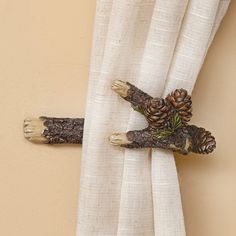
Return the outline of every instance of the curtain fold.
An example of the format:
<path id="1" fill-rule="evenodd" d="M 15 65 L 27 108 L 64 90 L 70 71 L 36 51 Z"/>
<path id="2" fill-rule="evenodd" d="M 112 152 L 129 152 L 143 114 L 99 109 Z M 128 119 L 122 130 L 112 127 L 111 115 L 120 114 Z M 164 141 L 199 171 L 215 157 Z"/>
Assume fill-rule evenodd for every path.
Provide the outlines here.
<path id="1" fill-rule="evenodd" d="M 140 88 L 154 96 L 161 96 L 164 88 L 165 82 L 175 47 L 178 36 L 179 29 L 183 18 L 187 2 L 182 0 L 175 1 L 169 0 L 160 0 L 155 3 L 151 21 L 140 68 L 135 84 Z M 154 235 L 155 227 L 154 221 L 156 221 L 155 202 L 153 207 L 153 203 L 152 188 L 151 162 L 150 153 L 146 150 L 125 150 L 124 168 L 121 195 L 121 203 L 119 215 L 118 235 Z M 127 130 L 140 129 L 140 127 L 146 127 L 146 122 L 138 113 L 131 112 Z M 182 220 L 182 229 L 184 224 Z"/>
<path id="2" fill-rule="evenodd" d="M 206 53 L 229 4 L 229 0 L 157 0 L 98 0 L 97 2 L 92 51 L 84 136 L 82 161 L 77 236 L 110 235 L 130 236 L 135 235 L 184 236 L 185 232 L 181 199 L 175 161 L 171 152 L 160 150 L 127 150 L 109 145 L 108 136 L 113 132 L 123 132 L 134 129 L 140 129 L 146 127 L 146 121 L 138 114 L 131 109 L 129 104 L 117 96 L 111 89 L 112 80 L 118 79 L 127 80 L 154 96 L 164 96 L 172 90 L 183 87 L 191 93 Z"/>

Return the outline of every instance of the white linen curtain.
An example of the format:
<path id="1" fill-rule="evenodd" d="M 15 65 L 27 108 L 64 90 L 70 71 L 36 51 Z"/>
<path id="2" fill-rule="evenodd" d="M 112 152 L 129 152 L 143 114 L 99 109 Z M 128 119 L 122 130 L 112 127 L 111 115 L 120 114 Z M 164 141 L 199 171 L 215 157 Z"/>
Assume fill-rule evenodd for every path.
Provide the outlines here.
<path id="1" fill-rule="evenodd" d="M 175 163 L 172 152 L 156 149 L 130 150 L 112 146 L 108 143 L 108 137 L 111 133 L 144 128 L 147 124 L 141 115 L 133 111 L 129 104 L 111 90 L 111 83 L 116 79 L 129 81 L 153 96 L 165 96 L 171 91 L 177 88 L 185 88 L 191 93 L 208 48 L 226 11 L 230 0 L 98 0 L 97 2 L 88 94 L 83 149 L 78 219 L 77 236 L 109 235 L 130 236 L 146 235 L 169 236 L 185 236 L 185 231 L 181 200 Z"/>

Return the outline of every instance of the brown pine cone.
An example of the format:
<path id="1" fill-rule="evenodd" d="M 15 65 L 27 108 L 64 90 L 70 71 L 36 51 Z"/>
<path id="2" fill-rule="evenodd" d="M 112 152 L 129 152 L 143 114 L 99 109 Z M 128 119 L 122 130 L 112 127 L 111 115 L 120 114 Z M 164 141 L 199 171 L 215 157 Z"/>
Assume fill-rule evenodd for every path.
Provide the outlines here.
<path id="1" fill-rule="evenodd" d="M 166 97 L 166 101 L 171 104 L 171 105 L 175 111 L 179 114 L 182 123 L 185 124 L 191 119 L 192 115 L 192 105 L 191 96 L 188 95 L 186 90 L 184 89 L 177 89 L 174 91 Z"/>
<path id="2" fill-rule="evenodd" d="M 148 121 L 150 127 L 154 129 L 162 129 L 168 126 L 168 122 L 170 118 L 170 108 L 166 103 L 164 99 L 156 98 L 155 98 L 148 100 L 145 104 L 144 111 L 143 109 L 144 114 Z"/>
<path id="3" fill-rule="evenodd" d="M 205 130 L 204 128 L 200 128 L 196 126 L 192 125 L 191 126 L 187 126 L 187 128 L 191 137 L 192 147 L 192 151 L 196 153 L 205 154 L 211 153 L 216 147 L 216 143 L 215 139 L 211 134 L 210 132 Z"/>

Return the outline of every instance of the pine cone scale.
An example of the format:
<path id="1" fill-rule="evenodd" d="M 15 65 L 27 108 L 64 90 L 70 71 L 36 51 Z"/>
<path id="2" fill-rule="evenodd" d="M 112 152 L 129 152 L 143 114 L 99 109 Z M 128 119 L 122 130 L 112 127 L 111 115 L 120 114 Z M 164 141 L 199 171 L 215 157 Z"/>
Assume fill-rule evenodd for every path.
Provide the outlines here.
<path id="1" fill-rule="evenodd" d="M 187 126 L 187 128 L 191 135 L 192 139 L 192 150 L 197 153 L 206 154 L 208 154 L 212 152 L 216 147 L 216 143 L 215 139 L 211 134 L 208 130 L 207 132 L 204 128 L 199 128 L 193 125 L 189 126 Z"/>
<path id="2" fill-rule="evenodd" d="M 170 116 L 170 110 L 164 99 L 154 98 L 153 98 L 145 104 L 144 114 L 148 121 L 151 128 L 158 129 L 162 129 L 167 126 L 167 121 L 169 120 Z"/>
<path id="3" fill-rule="evenodd" d="M 180 117 L 183 124 L 186 124 L 191 119 L 192 115 L 192 104 L 191 97 L 188 95 L 186 90 L 182 89 L 176 89 L 175 91 L 170 94 L 166 97 L 166 101 L 172 106 L 173 110 L 178 113 Z"/>

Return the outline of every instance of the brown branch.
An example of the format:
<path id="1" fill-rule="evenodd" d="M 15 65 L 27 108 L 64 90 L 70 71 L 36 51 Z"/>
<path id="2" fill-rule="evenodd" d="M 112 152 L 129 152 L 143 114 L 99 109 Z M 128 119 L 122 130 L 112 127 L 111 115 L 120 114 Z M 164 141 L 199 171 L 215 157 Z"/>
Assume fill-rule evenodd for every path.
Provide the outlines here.
<path id="1" fill-rule="evenodd" d="M 131 103 L 132 107 L 136 110 L 141 112 L 142 113 L 145 107 L 146 102 L 152 99 L 152 97 L 146 93 L 136 87 L 130 83 L 129 82 L 125 82 L 120 80 L 115 80 L 112 85 L 112 89 L 124 99 L 129 102 Z"/>
<path id="2" fill-rule="evenodd" d="M 44 117 L 38 118 L 31 118 L 25 119 L 24 124 L 24 134 L 27 139 L 32 142 L 38 143 L 57 144 L 82 144 L 83 136 L 84 122 L 84 118 L 64 118 Z"/>
<path id="3" fill-rule="evenodd" d="M 129 131 L 126 134 L 127 138 L 130 143 L 121 145 L 122 147 L 131 148 L 159 148 L 166 149 L 179 152 L 183 154 L 187 154 L 191 149 L 191 138 L 189 134 L 185 128 L 178 128 L 175 132 L 164 138 L 160 137 L 158 133 L 152 129 L 148 128 L 147 128 L 143 130 L 139 130 Z"/>
<path id="4" fill-rule="evenodd" d="M 58 118 L 46 117 L 42 117 L 40 118 L 44 120 L 44 124 L 45 128 L 43 132 L 43 136 L 47 139 L 49 144 L 62 144 L 66 143 L 75 144 L 82 144 L 83 135 L 84 119 L 80 118 Z"/>
<path id="5" fill-rule="evenodd" d="M 139 89 L 133 85 L 127 82 L 127 83 L 129 87 L 128 93 L 126 97 L 123 97 L 125 100 L 131 103 L 133 107 L 139 110 L 144 110 L 146 102 L 152 99 L 152 97 L 146 93 Z"/>

